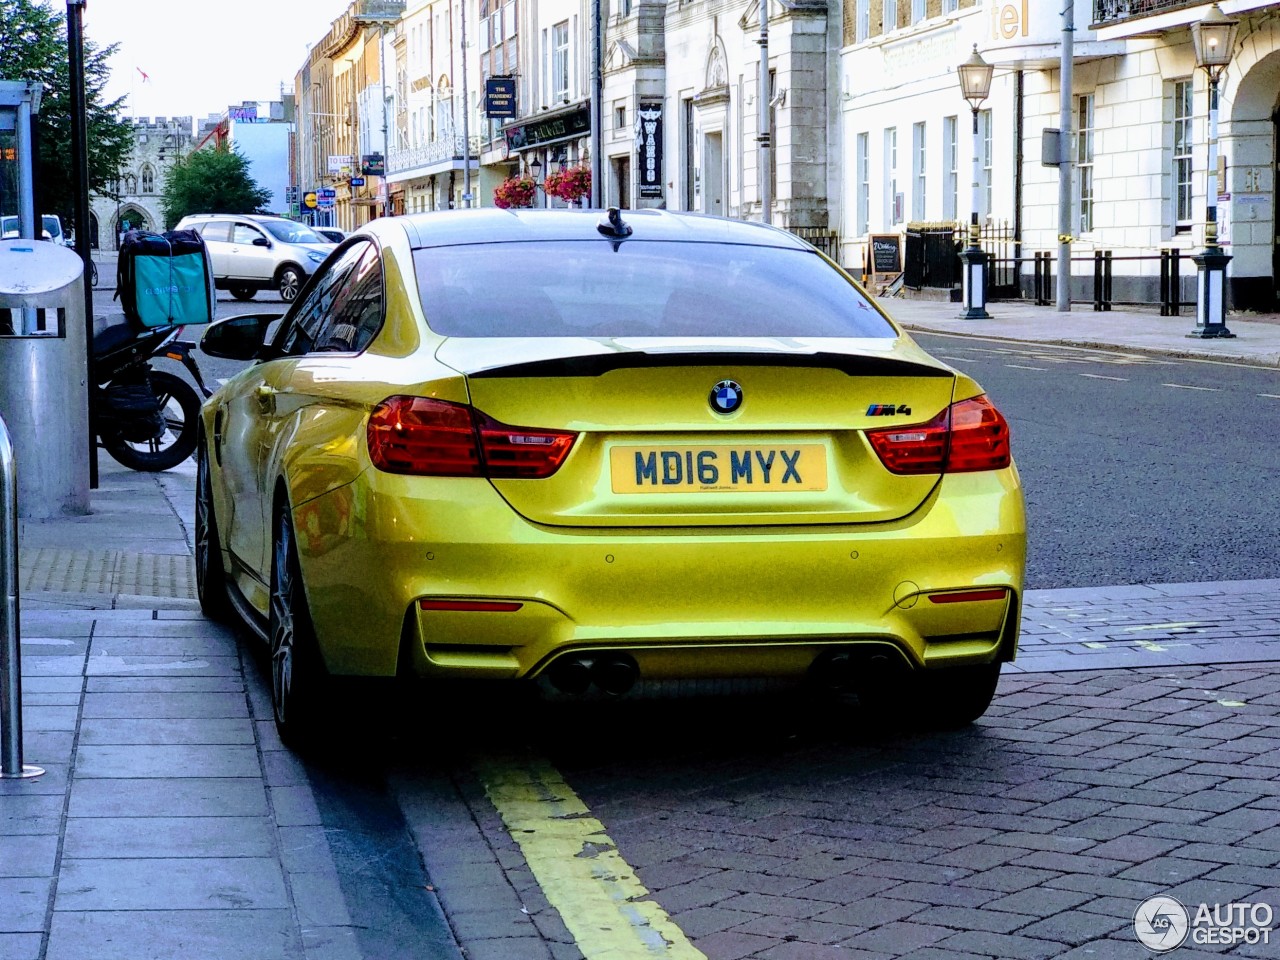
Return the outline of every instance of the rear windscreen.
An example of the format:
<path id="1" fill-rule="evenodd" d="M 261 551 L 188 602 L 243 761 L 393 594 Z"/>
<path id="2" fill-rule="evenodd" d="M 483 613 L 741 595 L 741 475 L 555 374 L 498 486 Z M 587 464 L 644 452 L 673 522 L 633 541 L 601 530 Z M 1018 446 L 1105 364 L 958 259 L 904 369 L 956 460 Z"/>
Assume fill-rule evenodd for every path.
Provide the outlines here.
<path id="1" fill-rule="evenodd" d="M 700 337 L 893 338 L 898 334 L 848 279 L 813 251 L 760 246 L 691 242 L 645 241 L 592 241 L 505 242 L 418 249 L 414 255 L 420 295 L 429 326 L 440 335 L 462 337 Z"/>

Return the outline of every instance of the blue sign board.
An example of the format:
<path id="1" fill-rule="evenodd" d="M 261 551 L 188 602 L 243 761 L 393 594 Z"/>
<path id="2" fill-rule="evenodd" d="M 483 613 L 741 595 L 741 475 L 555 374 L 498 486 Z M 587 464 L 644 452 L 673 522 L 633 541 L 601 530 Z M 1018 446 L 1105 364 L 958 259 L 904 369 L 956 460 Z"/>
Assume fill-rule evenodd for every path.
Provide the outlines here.
<path id="1" fill-rule="evenodd" d="M 350 180 L 350 184 L 352 187 L 363 186 L 366 182 L 364 177 L 351 177 Z"/>
<path id="2" fill-rule="evenodd" d="M 517 116 L 516 95 L 516 81 L 514 77 L 488 77 L 485 81 L 484 115 L 490 118 L 513 118 Z"/>
<path id="3" fill-rule="evenodd" d="M 333 201 L 336 197 L 336 191 L 334 188 L 322 187 L 317 191 L 319 199 Z"/>

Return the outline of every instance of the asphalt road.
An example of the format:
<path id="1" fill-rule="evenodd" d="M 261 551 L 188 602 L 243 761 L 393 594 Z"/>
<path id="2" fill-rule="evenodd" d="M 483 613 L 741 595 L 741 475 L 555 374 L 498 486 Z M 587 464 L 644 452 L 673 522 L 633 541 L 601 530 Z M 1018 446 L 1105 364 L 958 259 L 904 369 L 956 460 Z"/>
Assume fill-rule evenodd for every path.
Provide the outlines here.
<path id="1" fill-rule="evenodd" d="M 1027 495 L 1029 540 L 1028 588 L 1232 580 L 1280 577 L 1280 457 L 1280 371 L 1229 364 L 922 334 L 916 338 L 930 352 L 979 380 L 1011 423 L 1015 456 Z"/>

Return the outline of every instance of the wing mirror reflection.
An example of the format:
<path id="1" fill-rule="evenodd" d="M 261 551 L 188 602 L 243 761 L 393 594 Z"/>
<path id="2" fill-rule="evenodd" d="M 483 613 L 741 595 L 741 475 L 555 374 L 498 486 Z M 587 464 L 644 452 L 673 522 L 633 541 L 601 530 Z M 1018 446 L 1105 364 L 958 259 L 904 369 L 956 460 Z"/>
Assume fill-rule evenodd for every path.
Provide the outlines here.
<path id="1" fill-rule="evenodd" d="M 211 356 L 229 359 L 246 361 L 266 358 L 270 352 L 266 342 L 273 324 L 280 320 L 282 314 L 253 314 L 224 319 L 212 323 L 206 330 L 200 342 L 201 350 Z"/>

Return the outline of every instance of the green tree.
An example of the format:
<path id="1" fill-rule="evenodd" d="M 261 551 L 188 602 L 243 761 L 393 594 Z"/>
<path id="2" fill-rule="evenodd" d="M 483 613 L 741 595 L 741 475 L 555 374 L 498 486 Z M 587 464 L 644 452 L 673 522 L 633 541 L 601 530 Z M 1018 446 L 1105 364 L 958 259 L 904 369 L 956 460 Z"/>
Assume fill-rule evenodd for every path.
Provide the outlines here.
<path id="1" fill-rule="evenodd" d="M 258 213 L 271 197 L 271 191 L 260 187 L 250 174 L 247 158 L 236 149 L 219 147 L 194 151 L 171 166 L 166 172 L 162 205 L 167 225 L 171 227 L 184 216 L 195 213 Z"/>
<path id="2" fill-rule="evenodd" d="M 71 102 L 65 13 L 33 0 L 0 0 L 0 79 L 43 83 L 43 92 L 36 129 L 35 204 L 37 218 L 44 213 L 56 214 L 73 229 L 76 184 L 72 180 Z M 105 102 L 103 91 L 111 73 L 108 61 L 116 49 L 116 44 L 101 49 L 86 37 L 84 46 L 89 192 L 113 196 L 112 188 L 117 170 L 124 164 L 133 147 L 132 125 L 121 116 L 123 98 Z"/>

